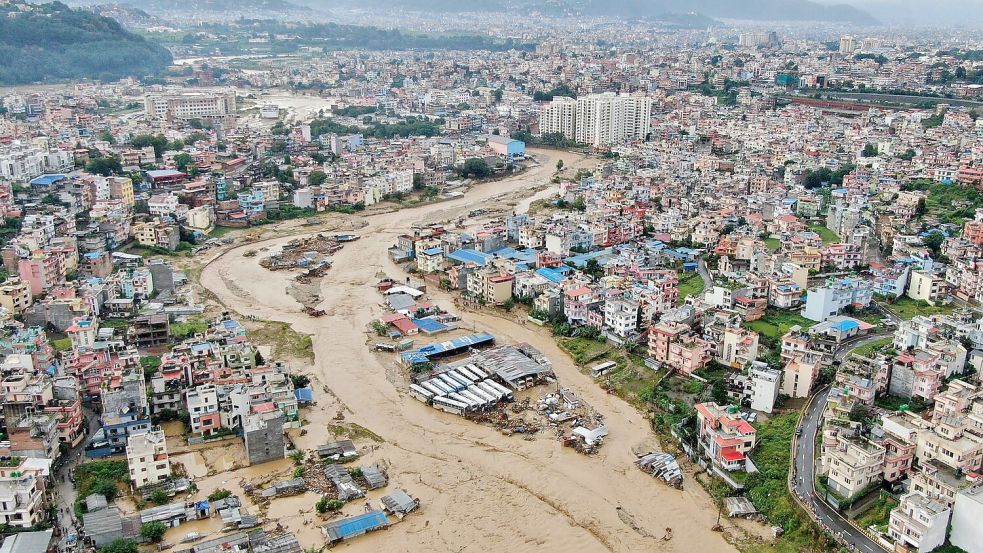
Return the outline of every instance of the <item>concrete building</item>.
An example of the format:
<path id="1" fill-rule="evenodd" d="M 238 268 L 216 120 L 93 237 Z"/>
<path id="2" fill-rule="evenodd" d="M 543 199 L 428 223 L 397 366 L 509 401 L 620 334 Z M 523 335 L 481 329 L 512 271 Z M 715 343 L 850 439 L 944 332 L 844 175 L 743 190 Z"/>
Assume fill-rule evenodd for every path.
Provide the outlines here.
<path id="1" fill-rule="evenodd" d="M 744 470 L 746 466 L 747 455 L 756 445 L 756 430 L 744 419 L 736 408 L 726 408 L 712 402 L 695 404 L 697 411 L 700 449 L 713 465 L 727 471 Z"/>
<path id="2" fill-rule="evenodd" d="M 835 281 L 829 280 L 826 285 L 809 289 L 805 307 L 802 312 L 802 316 L 814 321 L 821 322 L 840 313 L 842 309 L 851 305 L 859 309 L 869 306 L 873 298 L 873 290 L 869 282 L 860 279 L 850 278 L 844 278 Z"/>
<path id="3" fill-rule="evenodd" d="M 188 121 L 195 119 L 210 121 L 227 122 L 229 117 L 234 118 L 236 111 L 236 96 L 234 91 L 225 91 L 221 92 L 191 92 L 176 94 L 148 94 L 145 98 L 145 116 L 150 120 Z"/>
<path id="4" fill-rule="evenodd" d="M 781 371 L 769 369 L 766 367 L 754 367 L 750 368 L 751 388 L 750 406 L 753 410 L 767 413 L 771 413 L 780 391 Z"/>
<path id="5" fill-rule="evenodd" d="M 626 141 L 645 139 L 650 127 L 652 101 L 649 97 L 609 93 L 593 94 L 577 99 L 576 138 L 577 143 L 593 145 L 607 145 L 616 144 Z"/>
<path id="6" fill-rule="evenodd" d="M 844 499 L 849 499 L 881 480 L 885 451 L 884 447 L 866 439 L 837 435 L 832 445 L 823 444 L 822 465 L 828 479 L 829 489 Z"/>
<path id="7" fill-rule="evenodd" d="M 942 275 L 932 272 L 931 271 L 911 271 L 909 285 L 906 294 L 909 298 L 925 301 L 933 305 L 942 300 L 947 296 L 949 290 L 948 285 Z"/>
<path id="8" fill-rule="evenodd" d="M 795 354 L 784 368 L 784 373 L 780 392 L 792 398 L 804 397 L 808 396 L 821 368 L 821 355 L 812 351 L 804 351 Z"/>
<path id="9" fill-rule="evenodd" d="M 577 100 L 569 97 L 559 96 L 555 96 L 551 102 L 542 108 L 539 121 L 540 125 L 540 133 L 544 135 L 551 134 L 560 134 L 569 139 L 575 139 L 576 132 Z"/>
<path id="10" fill-rule="evenodd" d="M 891 511 L 888 533 L 898 544 L 904 544 L 919 551 L 930 552 L 943 544 L 946 539 L 946 532 L 950 514 L 949 508 L 915 491 L 902 496 L 898 507 Z"/>
<path id="11" fill-rule="evenodd" d="M 952 512 L 950 543 L 967 551 L 977 550 L 983 542 L 983 527 L 980 523 L 983 519 L 983 486 L 973 486 L 957 492 Z"/>
<path id="12" fill-rule="evenodd" d="M 278 410 L 265 413 L 259 413 L 251 415 L 247 418 L 243 426 L 243 436 L 249 465 L 259 464 L 284 458 L 285 450 L 283 432 L 284 418 L 282 412 Z"/>
<path id="13" fill-rule="evenodd" d="M 126 453 L 131 483 L 136 489 L 163 481 L 170 476 L 170 462 L 164 433 L 158 426 L 148 431 L 131 435 L 127 439 Z"/>

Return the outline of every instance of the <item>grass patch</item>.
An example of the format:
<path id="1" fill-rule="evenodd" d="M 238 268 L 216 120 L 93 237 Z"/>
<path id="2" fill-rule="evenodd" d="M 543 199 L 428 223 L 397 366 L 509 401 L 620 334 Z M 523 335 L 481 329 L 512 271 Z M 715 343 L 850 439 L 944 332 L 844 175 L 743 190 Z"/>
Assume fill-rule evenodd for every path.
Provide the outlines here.
<path id="1" fill-rule="evenodd" d="M 243 230 L 240 228 L 234 227 L 230 227 L 216 226 L 207 236 L 210 238 L 221 238 L 228 234 L 238 230 Z"/>
<path id="2" fill-rule="evenodd" d="M 808 319 L 795 312 L 789 312 L 772 309 L 769 309 L 763 318 L 745 323 L 745 327 L 757 332 L 764 337 L 773 341 L 779 339 L 790 330 L 792 326 L 800 326 L 804 330 L 818 323 Z"/>
<path id="3" fill-rule="evenodd" d="M 873 341 L 853 349 L 851 353 L 853 353 L 864 357 L 868 357 L 875 353 L 888 348 L 893 344 L 893 337 L 889 337 Z"/>
<path id="4" fill-rule="evenodd" d="M 687 297 L 701 294 L 704 290 L 705 284 L 698 271 L 694 271 L 684 274 L 679 280 L 679 303 L 682 304 Z"/>
<path id="5" fill-rule="evenodd" d="M 51 341 L 51 345 L 55 352 L 62 352 L 67 351 L 72 349 L 72 343 L 70 338 L 64 338 L 60 339 L 56 339 Z"/>
<path id="6" fill-rule="evenodd" d="M 129 471 L 127 461 L 123 460 L 119 461 L 105 460 L 107 461 L 91 461 L 78 465 L 75 470 L 76 481 L 75 485 L 78 492 L 75 508 L 76 513 L 79 517 L 84 510 L 84 499 L 94 493 L 102 494 L 111 501 L 120 495 L 120 487 L 129 481 Z"/>
<path id="7" fill-rule="evenodd" d="M 560 339 L 559 343 L 560 347 L 569 353 L 577 364 L 582 366 L 607 354 L 613 348 L 605 342 L 579 337 Z"/>
<path id="8" fill-rule="evenodd" d="M 915 398 L 903 398 L 887 395 L 883 395 L 875 398 L 875 406 L 890 411 L 900 411 L 904 406 L 904 410 L 916 413 L 920 413 L 929 409 L 930 405 L 919 399 Z"/>
<path id="9" fill-rule="evenodd" d="M 933 306 L 922 300 L 915 300 L 906 296 L 902 296 L 886 306 L 903 320 L 909 320 L 917 315 L 928 316 L 938 314 L 951 314 L 955 309 L 955 305 L 937 306 Z"/>
<path id="10" fill-rule="evenodd" d="M 360 439 L 367 439 L 379 443 L 383 443 L 384 439 L 377 434 L 366 428 L 354 423 L 346 423 L 342 424 L 328 424 L 327 428 L 334 437 L 343 436 L 353 440 Z"/>
<path id="11" fill-rule="evenodd" d="M 264 321 L 262 328 L 248 332 L 251 341 L 256 344 L 263 345 L 270 345 L 273 349 L 274 358 L 287 357 L 313 362 L 314 358 L 311 336 L 299 333 L 292 329 L 288 323 L 269 321 Z"/>
<path id="12" fill-rule="evenodd" d="M 818 223 L 814 223 L 809 225 L 808 229 L 818 234 L 822 240 L 824 244 L 838 243 L 842 241 L 839 236 L 830 229 L 823 225 Z"/>
<path id="13" fill-rule="evenodd" d="M 768 249 L 771 251 L 778 251 L 781 247 L 781 240 L 774 238 L 765 238 L 763 241 Z"/>
<path id="14" fill-rule="evenodd" d="M 883 532 L 887 529 L 890 517 L 890 511 L 900 503 L 894 496 L 882 491 L 878 500 L 872 507 L 855 521 L 861 528 L 865 529 L 872 525 L 876 526 L 879 531 Z"/>

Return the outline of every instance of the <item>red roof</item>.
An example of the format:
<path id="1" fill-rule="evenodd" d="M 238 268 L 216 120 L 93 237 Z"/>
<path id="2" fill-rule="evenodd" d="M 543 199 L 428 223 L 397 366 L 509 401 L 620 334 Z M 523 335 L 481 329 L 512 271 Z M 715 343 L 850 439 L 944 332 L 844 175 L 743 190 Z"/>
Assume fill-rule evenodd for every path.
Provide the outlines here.
<path id="1" fill-rule="evenodd" d="M 720 452 L 720 456 L 726 461 L 730 462 L 743 460 L 745 457 L 744 453 L 736 450 L 724 450 Z"/>

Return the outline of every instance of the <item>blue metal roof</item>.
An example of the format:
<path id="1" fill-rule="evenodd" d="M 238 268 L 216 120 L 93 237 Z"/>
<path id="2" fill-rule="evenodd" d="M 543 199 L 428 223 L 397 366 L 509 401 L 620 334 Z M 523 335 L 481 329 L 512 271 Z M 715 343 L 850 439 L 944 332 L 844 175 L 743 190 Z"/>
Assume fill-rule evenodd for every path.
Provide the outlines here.
<path id="1" fill-rule="evenodd" d="M 30 181 L 31 185 L 45 186 L 49 186 L 67 178 L 65 174 L 51 174 L 49 175 L 43 175 L 36 178 Z"/>
<path id="2" fill-rule="evenodd" d="M 422 330 L 429 333 L 441 331 L 447 329 L 447 326 L 433 319 L 427 318 L 420 319 L 412 318 L 411 321 Z"/>
<path id="3" fill-rule="evenodd" d="M 333 528 L 341 539 L 344 539 L 362 534 L 368 531 L 386 526 L 390 522 L 382 511 L 375 510 L 370 512 L 344 519 L 333 524 Z"/>
<path id="4" fill-rule="evenodd" d="M 312 402 L 314 398 L 312 389 L 308 387 L 303 387 L 301 388 L 296 388 L 294 391 L 295 398 L 300 402 Z"/>
<path id="5" fill-rule="evenodd" d="M 434 247 L 422 251 L 422 254 L 429 255 L 438 255 L 443 253 L 443 249 L 439 247 Z"/>
<path id="6" fill-rule="evenodd" d="M 536 271 L 536 274 L 552 282 L 557 283 L 561 282 L 565 277 L 565 271 L 561 271 L 557 269 L 551 268 L 541 268 Z"/>
<path id="7" fill-rule="evenodd" d="M 846 319 L 837 322 L 832 325 L 835 329 L 841 332 L 845 332 L 859 327 L 859 323 L 857 321 L 850 319 Z"/>
<path id="8" fill-rule="evenodd" d="M 429 344 L 416 349 L 405 352 L 401 354 L 404 361 L 412 363 L 428 361 L 431 356 L 437 356 L 465 349 L 474 346 L 486 344 L 494 341 L 494 336 L 487 333 L 481 333 L 452 339 L 447 341 Z"/>
<path id="9" fill-rule="evenodd" d="M 463 263 L 475 263 L 480 266 L 484 266 L 491 260 L 492 256 L 488 254 L 471 249 L 461 249 L 450 253 L 446 258 Z"/>

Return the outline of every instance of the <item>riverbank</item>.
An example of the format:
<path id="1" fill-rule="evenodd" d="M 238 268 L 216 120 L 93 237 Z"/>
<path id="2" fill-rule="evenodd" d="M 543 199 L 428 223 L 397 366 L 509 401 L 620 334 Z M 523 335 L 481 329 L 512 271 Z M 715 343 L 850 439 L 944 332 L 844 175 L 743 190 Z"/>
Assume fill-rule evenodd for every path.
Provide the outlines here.
<path id="1" fill-rule="evenodd" d="M 548 334 L 489 313 L 466 313 L 465 322 L 495 334 L 503 342 L 528 341 L 546 354 L 564 383 L 604 415 L 611 433 L 599 455 L 586 457 L 565 448 L 549 436 L 529 440 L 507 437 L 490 428 L 435 411 L 409 397 L 393 384 L 395 359 L 371 352 L 366 326 L 385 311 L 373 284 L 380 275 L 400 276 L 401 270 L 387 258 L 387 250 L 399 234 L 411 232 L 413 225 L 448 222 L 474 208 L 495 205 L 529 205 L 529 190 L 547 186 L 534 196 L 547 197 L 556 160 L 573 169 L 592 166 L 594 162 L 576 154 L 539 151 L 540 165 L 516 177 L 475 187 L 462 198 L 370 217 L 356 246 L 339 251 L 321 286 L 323 318 L 313 319 L 303 314 L 300 305 L 285 292 L 289 275 L 270 273 L 244 254 L 250 249 L 275 247 L 291 239 L 290 235 L 238 246 L 215 256 L 201 272 L 200 282 L 215 298 L 241 314 L 288 323 L 294 330 L 311 335 L 315 359 L 309 370 L 317 390 L 331 390 L 318 398 L 318 405 L 308 411 L 307 435 L 294 437 L 300 448 L 311 448 L 327 440 L 326 429 L 341 412 L 345 421 L 376 432 L 383 441 L 373 445 L 373 456 L 387 461 L 393 486 L 404 487 L 422 499 L 423 512 L 388 531 L 350 544 L 353 551 L 691 551 L 735 551 L 722 534 L 710 531 L 718 515 L 710 497 L 694 481 L 680 491 L 663 486 L 633 466 L 634 452 L 657 447 L 657 440 L 645 416 L 622 400 L 603 391 L 573 363 Z M 321 545 L 319 537 L 300 527 L 299 536 L 303 546 Z M 660 540 L 666 527 L 675 529 L 672 541 Z M 445 294 L 434 292 L 435 301 L 451 307 Z M 280 513 L 272 508 L 268 515 L 275 519 Z"/>

